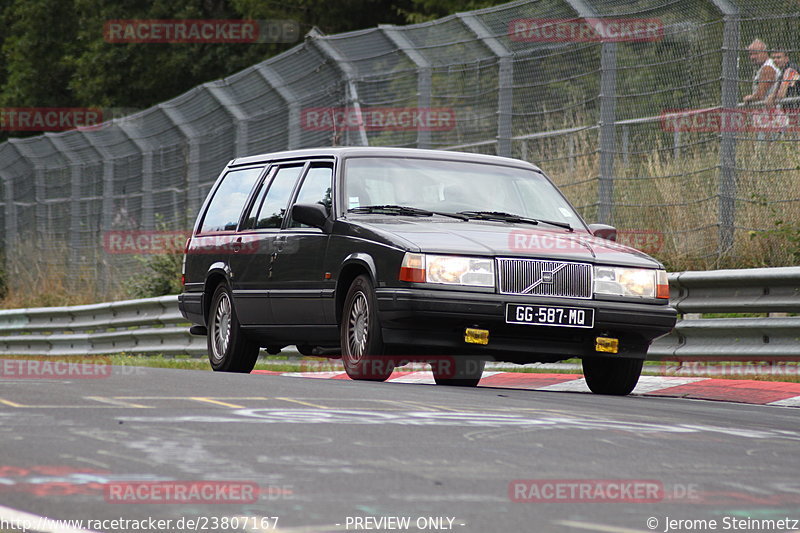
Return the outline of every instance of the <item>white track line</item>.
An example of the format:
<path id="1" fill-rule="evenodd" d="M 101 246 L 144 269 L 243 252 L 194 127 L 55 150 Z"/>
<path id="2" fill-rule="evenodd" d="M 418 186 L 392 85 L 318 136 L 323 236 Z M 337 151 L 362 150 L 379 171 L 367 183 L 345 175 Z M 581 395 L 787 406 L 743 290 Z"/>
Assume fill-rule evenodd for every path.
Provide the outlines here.
<path id="1" fill-rule="evenodd" d="M 6 507 L 0 505 L 0 522 L 7 526 L 18 525 L 17 529 L 22 530 L 22 526 L 26 524 L 26 530 L 41 533 L 97 533 L 89 530 L 75 528 L 64 525 L 67 521 L 61 521 Z"/>

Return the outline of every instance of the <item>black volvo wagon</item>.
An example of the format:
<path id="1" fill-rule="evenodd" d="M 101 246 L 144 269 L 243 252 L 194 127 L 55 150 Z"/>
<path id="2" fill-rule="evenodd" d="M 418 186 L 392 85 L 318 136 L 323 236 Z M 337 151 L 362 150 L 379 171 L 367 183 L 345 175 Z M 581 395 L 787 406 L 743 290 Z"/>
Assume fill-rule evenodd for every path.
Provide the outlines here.
<path id="1" fill-rule="evenodd" d="M 312 149 L 241 158 L 228 163 L 204 203 L 187 246 L 184 267 L 185 290 L 178 300 L 182 314 L 193 323 L 192 333 L 208 336 L 209 358 L 214 371 L 250 372 L 262 347 L 275 354 L 288 345 L 296 345 L 301 353 L 341 358 L 348 375 L 354 379 L 385 380 L 396 366 L 411 361 L 431 361 L 436 383 L 476 386 L 487 360 L 527 363 L 581 358 L 588 386 L 596 393 L 627 394 L 636 386 L 650 342 L 673 329 L 677 313 L 668 304 L 669 290 L 666 272 L 658 261 L 634 249 L 616 244 L 614 227 L 587 224 L 541 170 L 529 163 L 500 157 L 429 150 L 357 147 Z"/>

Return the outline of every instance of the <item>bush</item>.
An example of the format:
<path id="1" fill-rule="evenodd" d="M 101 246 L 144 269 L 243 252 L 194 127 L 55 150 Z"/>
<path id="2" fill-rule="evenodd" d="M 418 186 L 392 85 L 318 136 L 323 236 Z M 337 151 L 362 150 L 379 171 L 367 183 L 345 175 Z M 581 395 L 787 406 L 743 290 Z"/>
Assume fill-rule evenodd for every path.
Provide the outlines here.
<path id="1" fill-rule="evenodd" d="M 142 264 L 142 271 L 128 279 L 125 285 L 125 293 L 132 298 L 148 298 L 181 293 L 183 289 L 181 280 L 183 255 L 182 250 L 168 253 L 149 256 L 137 256 L 136 259 Z"/>

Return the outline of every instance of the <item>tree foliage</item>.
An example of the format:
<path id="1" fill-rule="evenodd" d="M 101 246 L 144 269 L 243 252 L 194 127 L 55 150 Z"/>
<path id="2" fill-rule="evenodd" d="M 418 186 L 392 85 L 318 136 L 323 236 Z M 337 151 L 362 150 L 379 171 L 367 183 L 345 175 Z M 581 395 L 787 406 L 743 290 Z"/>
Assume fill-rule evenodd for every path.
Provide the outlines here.
<path id="1" fill-rule="evenodd" d="M 287 49 L 294 44 L 225 44 L 203 43 L 168 44 L 107 43 L 102 30 L 106 21 L 120 19 L 218 19 L 297 20 L 303 35 L 315 26 L 327 34 L 372 27 L 381 24 L 402 24 L 427 20 L 451 13 L 501 2 L 489 0 L 472 0 L 466 4 L 455 0 L 301 0 L 294 2 L 274 0 L 0 0 L 0 107 L 89 107 L 143 109 L 180 94 L 201 83 L 226 76 Z"/>

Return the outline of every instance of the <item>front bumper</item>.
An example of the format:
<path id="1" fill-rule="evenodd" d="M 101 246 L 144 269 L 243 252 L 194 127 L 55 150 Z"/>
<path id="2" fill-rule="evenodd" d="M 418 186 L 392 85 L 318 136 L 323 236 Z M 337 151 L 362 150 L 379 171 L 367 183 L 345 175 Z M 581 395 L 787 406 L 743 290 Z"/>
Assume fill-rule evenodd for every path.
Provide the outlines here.
<path id="1" fill-rule="evenodd" d="M 383 288 L 376 291 L 384 342 L 411 352 L 479 354 L 489 359 L 524 363 L 533 362 L 552 362 L 575 357 L 645 358 L 650 342 L 672 330 L 676 322 L 677 312 L 667 305 L 656 303 L 536 297 L 460 291 L 398 288 Z M 595 312 L 594 328 L 581 328 L 510 324 L 505 322 L 505 307 L 507 303 L 593 308 Z M 464 331 L 468 326 L 489 330 L 489 341 L 487 345 L 468 344 L 464 340 Z M 619 353 L 613 354 L 595 351 L 595 339 L 599 336 L 619 338 Z"/>

